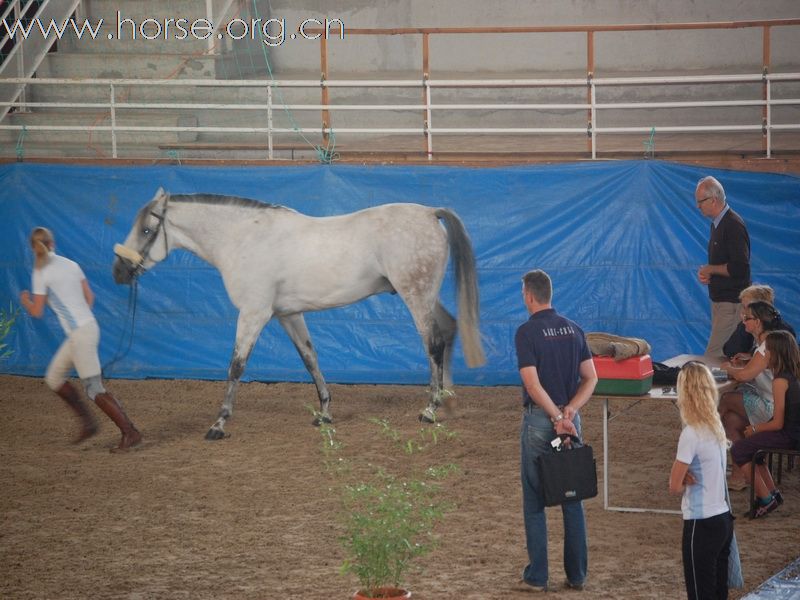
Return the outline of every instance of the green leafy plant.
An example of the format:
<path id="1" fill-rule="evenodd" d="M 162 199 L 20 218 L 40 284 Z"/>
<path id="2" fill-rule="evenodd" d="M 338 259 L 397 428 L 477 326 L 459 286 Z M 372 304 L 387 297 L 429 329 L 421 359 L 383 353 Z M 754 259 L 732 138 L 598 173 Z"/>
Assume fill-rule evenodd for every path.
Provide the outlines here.
<path id="1" fill-rule="evenodd" d="M 335 483 L 334 488 L 340 493 L 344 531 L 341 541 L 347 557 L 340 571 L 356 575 L 363 594 L 377 597 L 379 587 L 399 587 L 415 559 L 430 552 L 436 545 L 435 526 L 453 506 L 443 499 L 442 480 L 459 471 L 455 464 L 417 466 L 402 474 L 390 472 L 386 467 L 371 464 L 360 470 L 353 459 L 344 457 L 344 444 L 337 439 L 335 428 L 324 423 L 320 428 L 325 468 Z M 393 446 L 407 455 L 420 455 L 414 464 L 425 463 L 421 455 L 442 443 L 455 438 L 457 434 L 438 424 L 420 429 L 416 436 L 406 439 L 385 420 L 371 419 L 382 435 L 391 441 Z"/>
<path id="2" fill-rule="evenodd" d="M 380 429 L 381 433 L 397 445 L 408 455 L 421 452 L 436 444 L 441 440 L 449 440 L 457 437 L 457 434 L 438 423 L 430 427 L 421 428 L 418 432 L 417 436 L 402 441 L 400 433 L 389 424 L 387 420 L 383 419 L 372 418 L 369 421 L 377 425 Z"/>
<path id="3" fill-rule="evenodd" d="M 19 314 L 19 309 L 14 309 L 10 304 L 8 311 L 0 310 L 0 360 L 4 359 L 11 355 L 13 351 L 4 341 L 10 333 L 14 325 Z"/>

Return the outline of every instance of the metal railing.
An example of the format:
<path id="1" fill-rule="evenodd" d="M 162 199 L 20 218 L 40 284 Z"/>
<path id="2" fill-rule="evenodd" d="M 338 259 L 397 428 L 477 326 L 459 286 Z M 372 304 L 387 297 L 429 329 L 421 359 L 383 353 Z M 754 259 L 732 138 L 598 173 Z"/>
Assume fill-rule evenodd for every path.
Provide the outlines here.
<path id="1" fill-rule="evenodd" d="M 547 27 L 526 27 L 367 29 L 348 30 L 348 35 L 422 35 L 422 76 L 418 79 L 335 80 L 329 78 L 327 40 L 320 36 L 320 79 L 273 80 L 133 79 L 4 78 L 3 84 L 101 87 L 108 90 L 108 102 L 23 102 L 26 108 L 69 109 L 95 109 L 107 111 L 109 124 L 91 126 L 91 131 L 110 132 L 111 157 L 118 158 L 118 136 L 126 132 L 153 132 L 234 134 L 247 133 L 264 135 L 268 160 L 274 158 L 275 136 L 297 133 L 319 135 L 324 141 L 330 134 L 423 136 L 423 151 L 430 160 L 435 156 L 434 139 L 441 135 L 579 135 L 587 138 L 587 153 L 596 159 L 600 137 L 624 134 L 680 133 L 761 132 L 763 155 L 772 157 L 772 133 L 780 131 L 800 131 L 800 122 L 774 122 L 773 109 L 780 106 L 800 106 L 800 98 L 774 98 L 773 87 L 783 83 L 800 81 L 800 72 L 770 73 L 770 32 L 773 27 L 800 27 L 800 18 L 783 20 L 713 23 Z M 646 77 L 595 77 L 594 33 L 601 32 L 698 29 L 732 29 L 760 27 L 763 34 L 762 71 L 750 74 L 675 75 Z M 430 77 L 430 36 L 456 34 L 538 33 L 582 32 L 587 35 L 586 77 L 573 78 L 451 79 Z M 601 126 L 597 120 L 602 111 L 711 108 L 761 107 L 761 118 L 756 122 L 736 122 L 712 125 L 661 124 L 656 126 Z M 674 85 L 705 86 L 711 84 L 755 84 L 762 89 L 762 99 L 695 100 L 690 93 L 684 100 L 669 102 L 640 102 L 604 100 L 602 92 L 609 87 Z M 524 110 L 586 112 L 586 127 L 436 127 L 436 119 L 445 112 L 494 111 L 520 111 Z M 267 111 L 264 126 L 169 126 L 119 124 L 119 112 L 127 110 L 155 110 Z M 267 102 L 130 102 L 117 100 L 117 90 L 124 86 L 227 88 L 264 88 Z M 439 89 L 534 88 L 586 89 L 586 102 L 523 103 L 507 102 L 471 103 L 442 103 L 433 101 L 434 91 Z M 330 101 L 329 90 L 334 88 L 418 88 L 421 92 L 420 103 L 336 104 Z M 338 111 L 407 111 L 422 116 L 417 127 L 333 127 L 331 114 Z M 312 127 L 275 127 L 275 111 L 320 111 L 321 125 Z M 321 103 L 276 103 L 273 91 L 279 88 L 305 88 L 321 90 Z M 87 131 L 86 125 L 20 125 L 0 123 L 0 131 Z M 7 108 L 22 106 L 22 101 L 7 103 Z"/>
<path id="2" fill-rule="evenodd" d="M 85 86 L 102 86 L 108 90 L 108 102 L 25 102 L 27 108 L 94 109 L 108 111 L 109 124 L 91 126 L 92 131 L 111 132 L 111 158 L 118 158 L 118 134 L 125 132 L 222 133 L 236 134 L 243 133 L 263 134 L 266 140 L 267 158 L 272 160 L 275 135 L 298 133 L 326 136 L 332 133 L 349 134 L 383 134 L 425 136 L 427 157 L 434 158 L 434 138 L 439 135 L 526 135 L 549 134 L 589 136 L 591 158 L 597 158 L 598 137 L 613 134 L 651 133 L 651 126 L 598 126 L 598 115 L 606 110 L 682 109 L 724 107 L 763 107 L 765 118 L 763 122 L 720 125 L 660 125 L 655 129 L 662 133 L 762 132 L 765 137 L 765 156 L 772 157 L 771 134 L 776 131 L 800 131 L 800 123 L 772 123 L 772 108 L 778 106 L 800 106 L 800 98 L 773 99 L 771 87 L 779 82 L 800 82 L 800 73 L 775 74 L 679 76 L 661 77 L 626 77 L 579 79 L 494 79 L 468 80 L 457 79 L 395 80 L 283 80 L 279 81 L 247 80 L 229 81 L 213 80 L 71 79 L 9 79 L 9 83 L 26 83 L 30 85 Z M 766 100 L 734 100 L 655 102 L 601 101 L 597 95 L 603 88 L 638 85 L 700 85 L 762 82 L 766 87 Z M 434 112 L 547 110 L 562 111 L 589 111 L 590 119 L 587 127 L 435 127 Z M 437 88 L 478 88 L 543 87 L 579 88 L 589 86 L 589 103 L 500 103 L 440 104 L 432 102 L 432 92 Z M 417 104 L 286 104 L 274 102 L 274 88 L 321 88 L 420 88 L 424 93 L 425 102 Z M 425 114 L 424 122 L 414 127 L 274 127 L 274 112 L 283 111 L 324 111 L 328 113 L 339 111 L 406 111 Z M 123 125 L 117 122 L 119 111 L 128 110 L 202 110 L 267 111 L 265 126 L 185 126 Z M 116 90 L 123 86 L 231 88 L 266 88 L 266 103 L 122 102 L 116 100 Z M 0 130 L 20 131 L 24 126 L 29 131 L 87 131 L 85 125 L 20 125 L 0 124 Z"/>
<path id="3" fill-rule="evenodd" d="M 347 30 L 347 35 L 422 36 L 422 77 L 425 82 L 430 78 L 430 42 L 432 37 L 468 34 L 484 35 L 505 34 L 582 33 L 586 35 L 586 80 L 576 83 L 566 80 L 564 86 L 587 85 L 587 108 L 588 126 L 591 131 L 596 132 L 596 86 L 591 84 L 595 77 L 595 34 L 600 33 L 626 32 L 749 29 L 756 28 L 762 30 L 762 71 L 759 75 L 763 81 L 762 92 L 762 150 L 767 156 L 771 156 L 769 128 L 767 124 L 770 108 L 770 93 L 767 75 L 771 73 L 772 41 L 772 30 L 777 27 L 792 27 L 800 33 L 800 19 L 775 19 L 767 20 L 732 21 L 700 23 L 628 24 L 557 26 L 406 28 L 381 29 L 377 28 L 351 28 Z M 320 57 L 321 77 L 324 83 L 329 77 L 327 40 L 323 34 L 320 38 Z M 596 159 L 596 137 L 590 134 L 588 144 L 592 157 Z M 322 109 L 322 123 L 324 129 L 330 122 L 329 111 Z M 430 86 L 423 89 L 423 103 L 430 105 Z M 426 138 L 431 130 L 430 123 L 430 112 L 426 111 L 427 120 L 425 124 Z M 328 89 L 322 88 L 322 104 L 328 105 Z M 426 145 L 429 156 L 432 151 L 431 140 L 427 140 Z M 631 79 L 629 83 L 621 82 L 616 85 L 638 85 Z M 310 33 L 324 34 L 324 30 L 316 29 Z M 607 85 L 612 85 L 611 80 L 605 79 Z M 645 106 L 636 106 L 630 108 L 645 108 Z M 641 84 L 647 83 L 640 78 Z"/>

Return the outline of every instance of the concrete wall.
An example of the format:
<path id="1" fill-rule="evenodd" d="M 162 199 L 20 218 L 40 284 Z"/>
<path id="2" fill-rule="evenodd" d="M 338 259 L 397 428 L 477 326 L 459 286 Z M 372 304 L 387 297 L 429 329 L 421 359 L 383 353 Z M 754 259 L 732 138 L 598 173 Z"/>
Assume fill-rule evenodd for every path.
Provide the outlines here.
<path id="1" fill-rule="evenodd" d="M 489 2 L 478 0 L 317 0 L 300 3 L 292 0 L 269 1 L 269 17 L 286 19 L 287 31 L 311 16 L 320 20 L 339 18 L 347 28 L 533 26 L 698 22 L 793 18 L 800 18 L 800 3 L 796 0 L 514 0 Z M 761 29 L 669 32 L 597 33 L 595 39 L 597 74 L 607 71 L 667 71 L 677 69 L 760 70 L 762 55 Z M 432 72 L 581 72 L 586 65 L 586 35 L 582 33 L 564 34 L 464 35 L 433 35 L 430 44 Z M 422 58 L 421 35 L 387 37 L 346 35 L 344 40 L 332 39 L 329 43 L 329 64 L 332 75 L 360 71 L 420 71 Z M 298 39 L 288 40 L 270 54 L 278 70 L 317 70 L 319 65 L 319 43 Z M 772 68 L 785 71 L 800 65 L 800 28 L 773 28 Z"/>

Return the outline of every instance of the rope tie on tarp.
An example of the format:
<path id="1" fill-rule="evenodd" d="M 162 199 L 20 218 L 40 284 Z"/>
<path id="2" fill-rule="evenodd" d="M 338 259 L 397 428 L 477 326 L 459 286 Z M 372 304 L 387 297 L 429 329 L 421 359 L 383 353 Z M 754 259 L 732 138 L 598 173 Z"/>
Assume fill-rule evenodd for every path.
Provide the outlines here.
<path id="1" fill-rule="evenodd" d="M 16 147 L 15 148 L 16 158 L 18 162 L 22 162 L 24 159 L 24 141 L 27 134 L 27 128 L 24 124 L 20 133 L 17 139 Z"/>
<path id="2" fill-rule="evenodd" d="M 281 88 L 276 84 L 267 49 L 267 43 L 260 44 L 267 69 L 274 88 L 277 93 L 279 101 L 283 109 L 289 120 L 291 128 L 314 150 L 320 163 L 325 164 L 330 164 L 339 158 L 339 154 L 335 150 L 336 143 L 333 129 L 327 124 L 330 131 L 327 137 L 327 143 L 324 147 L 309 140 L 303 133 L 292 112 L 286 108 L 286 103 L 283 97 Z M 253 0 L 252 4 L 255 17 L 259 22 L 261 18 L 256 0 Z M 320 81 L 321 87 L 325 85 L 324 76 Z M 325 133 L 323 129 L 323 138 Z"/>

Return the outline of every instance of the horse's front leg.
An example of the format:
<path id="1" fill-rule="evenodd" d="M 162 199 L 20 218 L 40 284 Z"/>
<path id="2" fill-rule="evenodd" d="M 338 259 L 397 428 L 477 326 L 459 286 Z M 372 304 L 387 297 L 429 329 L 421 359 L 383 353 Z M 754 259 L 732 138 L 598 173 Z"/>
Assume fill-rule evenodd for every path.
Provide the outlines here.
<path id="1" fill-rule="evenodd" d="M 279 317 L 279 321 L 291 339 L 314 382 L 317 390 L 320 406 L 319 415 L 314 419 L 313 424 L 318 427 L 321 423 L 332 423 L 332 418 L 329 410 L 331 397 L 318 365 L 318 358 L 314 348 L 302 313 L 292 315 Z"/>
<path id="2" fill-rule="evenodd" d="M 210 440 L 217 440 L 226 437 L 224 427 L 227 421 L 232 416 L 234 402 L 239 382 L 254 344 L 264 326 L 271 316 L 271 312 L 263 313 L 247 312 L 241 311 L 237 321 L 236 340 L 229 368 L 227 389 L 224 400 L 216 421 L 206 434 L 205 439 Z"/>

